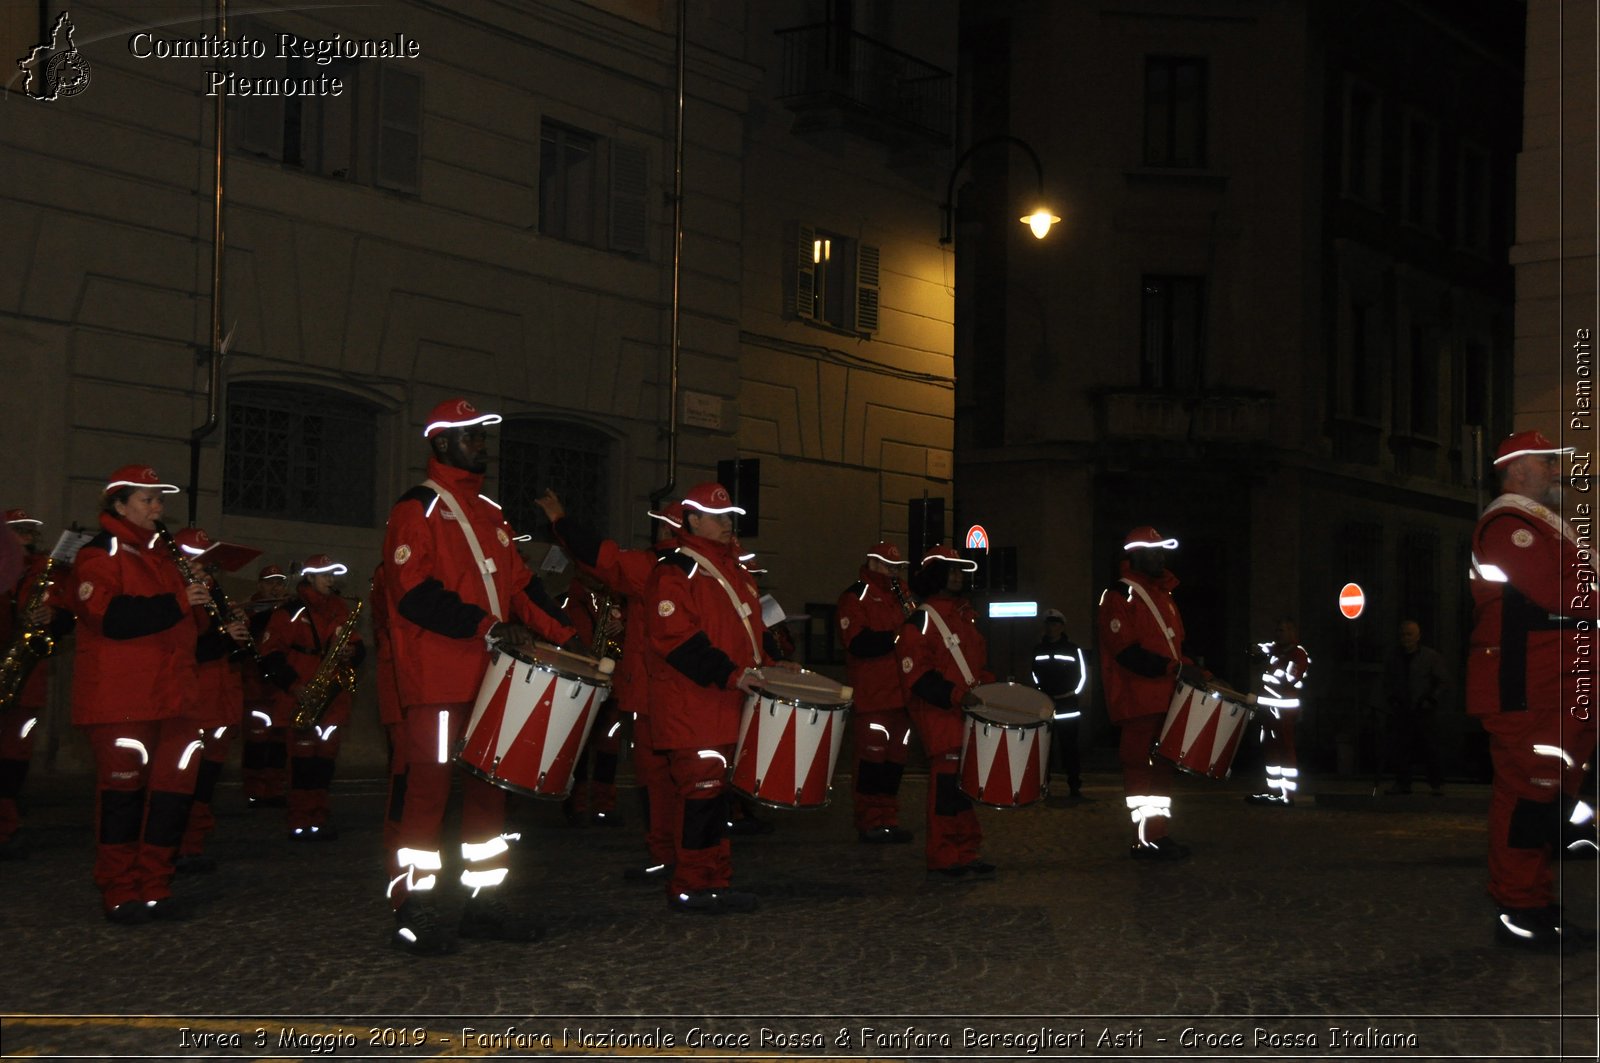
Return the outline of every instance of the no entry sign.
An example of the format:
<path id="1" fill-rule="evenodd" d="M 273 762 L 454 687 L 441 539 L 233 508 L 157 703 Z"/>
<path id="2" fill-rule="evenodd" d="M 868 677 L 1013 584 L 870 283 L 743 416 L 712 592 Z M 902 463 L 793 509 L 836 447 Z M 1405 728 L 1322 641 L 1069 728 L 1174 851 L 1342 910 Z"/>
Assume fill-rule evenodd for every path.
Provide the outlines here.
<path id="1" fill-rule="evenodd" d="M 1339 592 L 1338 604 L 1341 614 L 1348 619 L 1356 619 L 1363 613 L 1365 605 L 1365 595 L 1363 589 L 1357 584 L 1352 582 L 1344 585 Z"/>

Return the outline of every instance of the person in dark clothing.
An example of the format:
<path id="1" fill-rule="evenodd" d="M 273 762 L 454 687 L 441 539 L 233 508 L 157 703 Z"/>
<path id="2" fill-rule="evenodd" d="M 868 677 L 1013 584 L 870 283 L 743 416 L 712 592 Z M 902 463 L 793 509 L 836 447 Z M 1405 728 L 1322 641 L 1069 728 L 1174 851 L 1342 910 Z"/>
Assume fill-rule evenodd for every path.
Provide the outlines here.
<path id="1" fill-rule="evenodd" d="M 1067 775 L 1070 799 L 1083 800 L 1078 732 L 1081 715 L 1080 699 L 1087 681 L 1086 659 L 1082 650 L 1065 635 L 1065 615 L 1054 608 L 1045 612 L 1045 627 L 1042 641 L 1033 649 L 1032 679 L 1038 689 L 1052 698 L 1054 709 L 1052 724 L 1052 767 Z"/>

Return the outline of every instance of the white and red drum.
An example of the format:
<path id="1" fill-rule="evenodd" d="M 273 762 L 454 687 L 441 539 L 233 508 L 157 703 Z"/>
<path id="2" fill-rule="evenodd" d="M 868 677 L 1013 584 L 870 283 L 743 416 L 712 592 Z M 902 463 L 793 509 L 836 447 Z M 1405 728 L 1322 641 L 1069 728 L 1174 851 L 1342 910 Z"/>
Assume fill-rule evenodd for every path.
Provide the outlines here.
<path id="1" fill-rule="evenodd" d="M 540 643 L 522 651 L 500 643 L 492 655 L 456 758 L 464 770 L 502 789 L 541 798 L 564 799 L 571 791 L 575 766 L 592 725 L 609 690 L 610 676 L 600 661 Z"/>
<path id="2" fill-rule="evenodd" d="M 1227 779 L 1252 709 L 1217 692 L 1198 688 L 1179 680 L 1165 721 L 1153 753 L 1174 763 L 1179 770 L 1216 779 Z"/>
<path id="3" fill-rule="evenodd" d="M 806 809 L 826 807 L 831 798 L 831 782 L 846 729 L 854 691 L 818 673 L 803 670 L 797 673 L 767 669 L 762 685 L 744 704 L 730 783 L 735 790 L 764 804 L 784 808 Z"/>
<path id="4" fill-rule="evenodd" d="M 964 707 L 965 728 L 958 774 L 958 788 L 972 800 L 997 808 L 1019 808 L 1038 802 L 1048 794 L 1048 771 L 1051 736 L 1048 725 L 1053 715 L 1053 701 L 1037 689 L 1012 682 L 975 685 L 970 692 L 977 703 Z"/>

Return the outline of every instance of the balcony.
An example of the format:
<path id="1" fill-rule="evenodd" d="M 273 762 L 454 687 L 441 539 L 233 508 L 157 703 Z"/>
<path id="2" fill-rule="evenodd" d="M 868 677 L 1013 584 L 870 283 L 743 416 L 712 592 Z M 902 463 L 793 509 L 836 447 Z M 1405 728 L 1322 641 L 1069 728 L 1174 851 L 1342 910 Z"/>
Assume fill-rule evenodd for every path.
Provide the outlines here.
<path id="1" fill-rule="evenodd" d="M 870 37 L 829 24 L 816 24 L 777 31 L 783 45 L 781 102 L 796 114 L 795 132 L 838 128 L 894 146 L 948 147 L 951 142 L 952 74 Z"/>
<path id="2" fill-rule="evenodd" d="M 1200 444 L 1237 444 L 1266 442 L 1270 437 L 1273 400 L 1271 393 L 1248 391 L 1167 392 L 1147 389 L 1108 389 L 1097 392 L 1096 401 L 1101 438 L 1108 439 L 1148 439 Z"/>

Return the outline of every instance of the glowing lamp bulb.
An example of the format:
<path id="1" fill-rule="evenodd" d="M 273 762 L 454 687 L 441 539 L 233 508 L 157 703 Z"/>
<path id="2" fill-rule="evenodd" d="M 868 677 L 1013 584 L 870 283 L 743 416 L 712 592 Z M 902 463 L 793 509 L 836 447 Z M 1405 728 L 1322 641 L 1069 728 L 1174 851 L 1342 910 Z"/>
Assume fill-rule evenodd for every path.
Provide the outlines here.
<path id="1" fill-rule="evenodd" d="M 1042 239 L 1047 235 L 1053 225 L 1061 221 L 1061 217 L 1053 215 L 1048 209 L 1039 206 L 1033 213 L 1018 220 L 1028 225 L 1036 239 Z"/>

